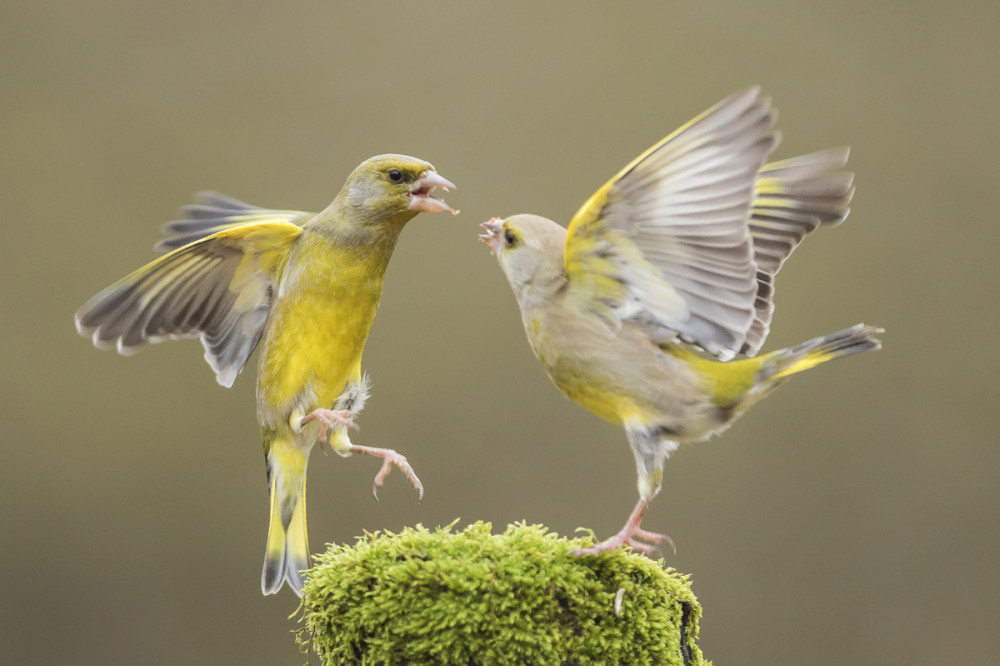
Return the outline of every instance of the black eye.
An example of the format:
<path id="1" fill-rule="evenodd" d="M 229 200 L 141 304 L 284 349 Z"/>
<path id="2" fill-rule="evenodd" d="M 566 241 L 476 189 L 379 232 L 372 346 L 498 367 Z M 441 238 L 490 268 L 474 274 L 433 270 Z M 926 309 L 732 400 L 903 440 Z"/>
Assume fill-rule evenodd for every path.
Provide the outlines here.
<path id="1" fill-rule="evenodd" d="M 402 172 L 396 169 L 392 169 L 387 174 L 390 180 L 397 183 L 402 181 L 403 177 Z"/>
<path id="2" fill-rule="evenodd" d="M 517 244 L 518 240 L 517 236 L 510 229 L 504 231 L 504 237 L 505 243 L 507 248 L 513 248 Z"/>

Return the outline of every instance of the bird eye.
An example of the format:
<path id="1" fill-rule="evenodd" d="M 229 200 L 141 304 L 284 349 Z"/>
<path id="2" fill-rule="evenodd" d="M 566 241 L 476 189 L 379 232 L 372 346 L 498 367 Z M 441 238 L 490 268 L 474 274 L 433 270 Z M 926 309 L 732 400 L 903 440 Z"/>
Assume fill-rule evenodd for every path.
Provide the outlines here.
<path id="1" fill-rule="evenodd" d="M 517 244 L 518 240 L 517 236 L 510 229 L 504 231 L 504 237 L 505 243 L 507 248 L 513 248 Z"/>
<path id="2" fill-rule="evenodd" d="M 390 180 L 397 183 L 403 180 L 403 176 L 402 172 L 396 169 L 392 169 L 387 174 Z"/>

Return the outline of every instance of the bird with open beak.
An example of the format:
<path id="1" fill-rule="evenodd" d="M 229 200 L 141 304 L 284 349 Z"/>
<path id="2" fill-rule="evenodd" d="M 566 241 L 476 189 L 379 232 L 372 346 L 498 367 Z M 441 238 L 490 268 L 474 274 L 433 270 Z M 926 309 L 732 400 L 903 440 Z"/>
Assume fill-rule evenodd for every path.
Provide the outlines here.
<path id="1" fill-rule="evenodd" d="M 773 311 L 773 276 L 804 236 L 822 226 L 834 226 L 846 217 L 853 191 L 852 174 L 842 170 L 848 154 L 846 147 L 764 164 L 778 142 L 771 102 L 752 89 L 723 100 L 641 154 L 588 199 L 566 227 L 531 214 L 486 221 L 482 237 L 495 255 L 515 295 L 531 348 L 553 382 L 571 399 L 598 416 L 624 428 L 637 467 L 639 499 L 619 533 L 577 554 L 595 554 L 627 544 L 647 554 L 670 537 L 641 529 L 642 516 L 661 486 L 664 462 L 680 443 L 699 442 L 726 429 L 738 416 L 794 374 L 833 359 L 879 347 L 878 328 L 862 324 L 785 349 L 756 356 L 768 332 Z"/>
<path id="2" fill-rule="evenodd" d="M 133 353 L 144 343 L 176 338 L 199 337 L 219 384 L 230 387 L 258 346 L 257 417 L 261 429 L 271 506 L 262 588 L 264 594 L 275 594 L 286 582 L 299 594 L 309 562 L 305 504 L 306 467 L 313 444 L 328 442 L 343 457 L 360 452 L 383 460 L 373 486 L 377 488 L 394 465 L 402 470 L 422 496 L 423 487 L 404 456 L 391 449 L 352 445 L 348 434 L 369 393 L 370 382 L 361 370 L 362 352 L 381 297 L 385 271 L 403 227 L 420 212 L 454 212 L 433 190 L 455 188 L 428 162 L 408 156 L 391 154 L 369 158 L 354 170 L 333 202 L 319 214 L 259 208 L 214 192 L 199 193 L 195 204 L 182 208 L 182 218 L 165 226 L 168 236 L 157 247 L 169 252 L 92 297 L 76 314 L 77 329 L 101 347 L 114 346 L 122 353 Z"/>

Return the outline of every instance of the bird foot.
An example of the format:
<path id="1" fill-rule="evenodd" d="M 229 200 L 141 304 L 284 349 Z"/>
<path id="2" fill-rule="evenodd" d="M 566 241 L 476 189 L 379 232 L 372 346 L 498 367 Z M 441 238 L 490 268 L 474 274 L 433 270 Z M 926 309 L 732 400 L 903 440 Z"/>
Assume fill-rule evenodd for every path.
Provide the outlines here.
<path id="1" fill-rule="evenodd" d="M 651 557 L 659 551 L 658 545 L 667 542 L 676 555 L 676 548 L 672 539 L 666 535 L 642 529 L 640 525 L 649 501 L 641 499 L 636 505 L 622 529 L 614 536 L 592 547 L 574 550 L 569 552 L 575 556 L 596 555 L 626 545 Z M 653 543 L 645 543 L 639 539 Z"/>
<path id="2" fill-rule="evenodd" d="M 383 459 L 382 467 L 375 477 L 373 485 L 373 494 L 378 500 L 377 489 L 382 486 L 385 478 L 390 472 L 393 465 L 399 468 L 411 482 L 417 491 L 421 500 L 423 496 L 423 485 L 404 456 L 391 449 L 352 445 L 350 453 L 358 453 L 375 456 Z"/>
<path id="3" fill-rule="evenodd" d="M 592 547 L 569 551 L 573 555 L 578 556 L 595 555 L 627 545 L 637 551 L 641 552 L 650 557 L 660 552 L 659 544 L 666 542 L 676 554 L 676 548 L 672 539 L 666 535 L 645 530 L 637 527 L 629 530 L 627 525 L 614 536 Z M 642 539 L 651 543 L 646 543 L 637 539 Z"/>
<path id="4" fill-rule="evenodd" d="M 301 418 L 299 424 L 300 428 L 313 421 L 318 421 L 320 425 L 319 440 L 325 442 L 329 431 L 339 425 L 351 429 L 359 429 L 354 420 L 356 413 L 350 410 L 334 410 L 323 408 L 317 408 L 309 414 Z"/>

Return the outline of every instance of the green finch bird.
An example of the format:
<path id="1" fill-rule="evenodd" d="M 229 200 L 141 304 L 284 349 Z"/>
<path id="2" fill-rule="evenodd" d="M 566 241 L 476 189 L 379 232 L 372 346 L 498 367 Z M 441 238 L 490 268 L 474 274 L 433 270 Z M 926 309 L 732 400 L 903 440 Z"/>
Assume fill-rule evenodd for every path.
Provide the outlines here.
<path id="1" fill-rule="evenodd" d="M 794 374 L 838 357 L 879 348 L 878 327 L 859 325 L 785 349 L 757 356 L 773 317 L 773 277 L 798 243 L 818 227 L 836 225 L 846 217 L 853 190 L 851 173 L 840 170 L 847 162 L 846 147 L 764 164 L 779 142 L 770 102 L 753 89 L 723 100 L 641 154 L 596 192 L 577 212 L 566 229 L 551 220 L 527 214 L 484 223 L 483 239 L 495 255 L 517 299 L 529 343 L 551 380 L 570 398 L 603 419 L 623 427 L 637 465 L 639 499 L 622 529 L 613 537 L 577 554 L 595 554 L 627 544 L 647 554 L 670 537 L 641 529 L 643 514 L 661 487 L 663 463 L 680 444 L 701 441 L 726 429 L 736 418 Z"/>
<path id="2" fill-rule="evenodd" d="M 305 502 L 306 466 L 314 443 L 327 442 L 343 457 L 357 452 L 382 458 L 384 464 L 374 480 L 377 488 L 394 465 L 402 470 L 422 495 L 423 487 L 405 458 L 393 450 L 352 445 L 347 432 L 368 396 L 369 382 L 361 371 L 361 355 L 382 294 L 384 274 L 403 226 L 420 212 L 452 211 L 446 203 L 432 195 L 433 188 L 454 188 L 429 162 L 401 155 L 380 155 L 357 166 L 334 201 L 320 214 L 261 209 L 216 193 L 201 193 L 196 204 L 182 209 L 185 218 L 166 225 L 172 235 L 157 246 L 171 251 L 95 295 L 76 314 L 77 329 L 100 347 L 114 346 L 123 354 L 134 353 L 144 343 L 176 338 L 199 337 L 219 383 L 230 387 L 258 346 L 257 415 L 262 435 L 271 505 L 262 587 L 264 594 L 275 594 L 286 581 L 297 594 L 303 586 L 302 570 L 309 568 Z"/>

